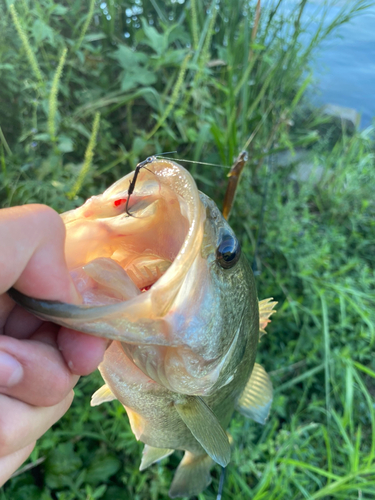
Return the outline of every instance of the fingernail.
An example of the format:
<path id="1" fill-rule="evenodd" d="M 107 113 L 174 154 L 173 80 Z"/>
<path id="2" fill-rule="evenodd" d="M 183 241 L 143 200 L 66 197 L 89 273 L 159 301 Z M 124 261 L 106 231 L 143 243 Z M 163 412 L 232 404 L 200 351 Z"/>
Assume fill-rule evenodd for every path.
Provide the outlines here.
<path id="1" fill-rule="evenodd" d="M 23 376 L 23 369 L 21 364 L 14 358 L 8 354 L 0 351 L 0 386 L 6 387 L 10 387 L 15 385 L 20 382 Z"/>

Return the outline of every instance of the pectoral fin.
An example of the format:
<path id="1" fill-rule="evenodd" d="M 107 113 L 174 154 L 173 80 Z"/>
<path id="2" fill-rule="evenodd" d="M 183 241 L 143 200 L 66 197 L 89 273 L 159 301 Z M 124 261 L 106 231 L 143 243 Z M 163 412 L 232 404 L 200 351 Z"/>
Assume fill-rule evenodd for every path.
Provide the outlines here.
<path id="1" fill-rule="evenodd" d="M 277 302 L 270 302 L 274 299 L 273 298 L 269 298 L 263 300 L 259 302 L 259 334 L 260 332 L 259 338 L 261 338 L 266 333 L 265 329 L 267 325 L 271 320 L 269 319 L 271 315 L 277 312 L 273 309 Z"/>
<path id="2" fill-rule="evenodd" d="M 108 402 L 116 399 L 116 398 L 111 391 L 107 384 L 104 384 L 101 388 L 96 391 L 92 396 L 90 404 L 93 408 L 93 406 L 97 406 L 105 402 Z"/>
<path id="3" fill-rule="evenodd" d="M 209 456 L 217 463 L 224 467 L 229 463 L 231 451 L 227 435 L 221 426 L 216 416 L 200 397 L 192 396 L 188 396 L 180 403 L 175 403 L 175 407 L 181 418 Z"/>
<path id="4" fill-rule="evenodd" d="M 236 409 L 245 416 L 261 424 L 265 424 L 265 422 L 268 417 L 273 397 L 273 391 L 272 382 L 262 366 L 256 363 L 255 364 L 252 373 L 241 396 L 237 402 Z"/>
<path id="5" fill-rule="evenodd" d="M 154 463 L 168 456 L 175 451 L 172 449 L 162 448 L 158 448 L 150 446 L 146 444 L 143 450 L 142 459 L 139 470 L 142 471 Z"/>
<path id="6" fill-rule="evenodd" d="M 212 459 L 206 455 L 196 457 L 191 453 L 187 451 L 179 465 L 174 477 L 169 493 L 170 498 L 183 497 L 189 497 L 198 495 L 211 483 L 210 468 L 212 467 L 213 463 Z"/>

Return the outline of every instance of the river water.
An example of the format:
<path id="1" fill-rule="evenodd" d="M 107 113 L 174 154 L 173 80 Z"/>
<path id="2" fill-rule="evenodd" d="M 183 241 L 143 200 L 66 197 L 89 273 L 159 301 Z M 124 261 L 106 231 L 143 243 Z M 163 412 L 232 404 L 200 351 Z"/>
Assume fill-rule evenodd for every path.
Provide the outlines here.
<path id="1" fill-rule="evenodd" d="M 317 83 L 313 98 L 314 102 L 318 104 L 332 104 L 355 109 L 362 114 L 361 129 L 369 126 L 375 117 L 375 6 L 372 6 L 350 22 L 344 25 L 323 44 L 317 54 L 313 68 Z M 306 15 L 313 15 L 325 0 L 309 0 L 306 10 Z M 333 19 L 343 4 L 352 3 L 356 0 L 345 0 L 330 9 L 327 22 Z M 299 3 L 295 0 L 291 0 L 287 2 L 292 7 Z"/>

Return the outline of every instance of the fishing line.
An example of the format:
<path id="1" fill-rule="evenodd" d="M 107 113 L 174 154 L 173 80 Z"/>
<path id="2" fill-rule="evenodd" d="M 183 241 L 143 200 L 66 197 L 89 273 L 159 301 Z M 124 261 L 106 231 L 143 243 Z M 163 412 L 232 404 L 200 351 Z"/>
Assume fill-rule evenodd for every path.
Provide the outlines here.
<path id="1" fill-rule="evenodd" d="M 163 156 L 169 154 L 173 154 L 179 152 L 176 150 L 174 151 L 172 151 L 160 153 L 156 155 L 152 155 L 156 158 L 160 157 L 158 156 Z"/>
<path id="2" fill-rule="evenodd" d="M 198 164 L 210 166 L 213 166 L 226 169 L 230 169 L 232 167 L 228 166 L 225 166 L 218 164 L 203 162 L 191 160 L 189 160 L 178 158 L 173 158 L 163 157 L 168 160 L 185 162 Z M 156 158 L 161 155 L 155 155 Z"/>
<path id="3" fill-rule="evenodd" d="M 255 129 L 246 142 L 242 150 L 247 150 L 250 144 L 264 123 L 267 117 L 273 106 L 272 102 L 269 107 L 264 114 L 262 118 Z"/>
<path id="4" fill-rule="evenodd" d="M 185 162 L 198 164 L 217 167 L 222 168 L 232 168 L 218 164 L 183 159 L 175 158 L 171 158 L 164 155 L 177 153 L 177 151 L 168 151 L 170 152 L 161 153 L 147 157 L 144 161 L 138 163 L 128 189 L 128 196 L 126 202 L 125 209 L 125 213 L 130 217 L 134 217 L 129 211 L 129 202 L 130 198 L 134 191 L 138 176 L 142 168 L 147 169 L 146 165 L 150 164 L 156 159 L 160 157 L 168 160 Z"/>
<path id="5" fill-rule="evenodd" d="M 222 496 L 223 490 L 226 474 L 226 467 L 221 467 L 221 471 L 219 485 L 218 492 L 216 500 L 222 500 Z"/>

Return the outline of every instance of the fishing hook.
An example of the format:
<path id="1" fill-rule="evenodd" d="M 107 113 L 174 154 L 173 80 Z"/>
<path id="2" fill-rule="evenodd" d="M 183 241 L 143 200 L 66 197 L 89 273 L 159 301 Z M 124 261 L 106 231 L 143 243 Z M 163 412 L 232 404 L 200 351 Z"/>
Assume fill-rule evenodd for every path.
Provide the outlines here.
<path id="1" fill-rule="evenodd" d="M 129 211 L 128 209 L 129 203 L 130 198 L 134 191 L 136 182 L 140 171 L 142 168 L 146 168 L 149 172 L 154 173 L 145 167 L 149 164 L 156 160 L 157 160 L 157 156 L 163 156 L 161 155 L 176 153 L 176 151 L 172 151 L 172 152 L 161 153 L 156 156 L 155 155 L 147 157 L 146 159 L 141 162 L 138 163 L 135 169 L 135 171 L 132 179 L 130 182 L 128 190 L 128 196 L 126 201 L 125 210 L 124 210 L 126 214 L 130 217 L 134 217 Z"/>

